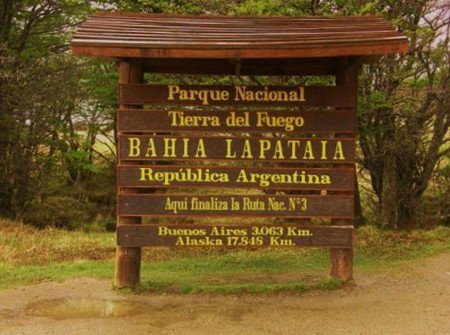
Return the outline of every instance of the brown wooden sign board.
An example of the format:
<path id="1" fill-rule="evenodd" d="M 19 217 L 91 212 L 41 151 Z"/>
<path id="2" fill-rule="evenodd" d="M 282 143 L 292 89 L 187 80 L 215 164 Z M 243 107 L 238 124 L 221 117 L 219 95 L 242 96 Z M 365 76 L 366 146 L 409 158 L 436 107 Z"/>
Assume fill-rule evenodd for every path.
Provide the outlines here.
<path id="1" fill-rule="evenodd" d="M 119 166 L 118 225 L 117 229 L 116 286 L 134 288 L 139 284 L 141 254 L 140 245 L 223 246 L 227 247 L 292 245 L 330 247 L 330 276 L 345 282 L 352 279 L 352 222 L 354 218 L 354 197 L 350 195 L 216 195 L 146 194 L 139 184 L 143 168 L 151 168 L 153 174 L 162 173 L 161 182 L 147 181 L 146 188 L 197 186 L 206 187 L 217 182 L 198 184 L 175 180 L 164 186 L 181 169 L 200 169 L 202 173 L 224 171 L 214 160 L 230 161 L 236 164 L 226 168 L 230 187 L 239 186 L 235 178 L 241 167 L 236 163 L 286 162 L 304 164 L 295 167 L 308 173 L 329 174 L 331 182 L 328 186 L 339 193 L 353 194 L 348 167 L 338 163 L 353 164 L 355 159 L 356 108 L 358 69 L 362 63 L 382 55 L 408 51 L 407 39 L 383 19 L 374 17 L 319 17 L 315 18 L 271 17 L 182 16 L 129 13 L 103 13 L 92 15 L 73 37 L 72 44 L 74 54 L 94 55 L 119 60 L 120 87 L 119 92 L 120 110 L 117 116 L 119 140 L 119 163 L 135 163 L 139 166 Z M 337 85 L 323 87 L 273 86 L 222 86 L 143 85 L 145 71 L 173 73 L 251 75 L 334 75 Z M 338 227 L 286 225 L 233 225 L 229 226 L 173 225 L 138 225 L 142 216 L 181 217 L 191 216 L 268 217 L 330 217 Z M 301 133 L 310 140 L 302 139 L 293 153 L 289 153 L 288 135 Z M 332 163 L 336 170 L 330 173 L 305 167 L 305 163 L 313 163 L 316 168 L 321 163 Z M 257 174 L 263 172 L 272 176 L 278 173 L 268 167 L 246 166 L 246 171 Z M 190 166 L 142 165 L 148 161 L 159 162 L 191 161 Z M 220 137 L 218 133 L 228 136 L 232 133 L 251 134 L 246 138 Z M 319 137 L 326 133 L 331 137 L 324 143 Z M 194 162 L 210 165 L 194 168 Z M 156 137 L 150 133 L 167 133 Z M 288 174 L 294 170 L 279 170 Z M 198 229 L 199 234 L 193 234 L 191 230 Z M 193 131 L 195 136 L 184 136 Z M 340 139 L 347 133 L 349 139 Z M 274 188 L 273 183 L 264 188 Z"/>
<path id="2" fill-rule="evenodd" d="M 237 85 L 233 86 L 227 85 L 216 86 L 196 85 L 185 86 L 181 85 L 161 85 L 128 84 L 120 86 L 120 103 L 127 105 L 143 105 L 147 104 L 181 106 L 187 105 L 194 106 L 225 106 L 229 105 L 244 106 L 285 106 L 298 107 L 303 106 L 326 107 L 330 106 L 339 107 L 354 107 L 353 92 L 347 87 L 341 86 L 253 86 Z"/>
<path id="3" fill-rule="evenodd" d="M 355 140 L 348 138 L 300 138 L 296 137 L 288 138 L 260 137 L 198 136 L 144 135 L 121 134 L 119 138 L 119 160 L 124 161 L 176 161 L 203 161 L 207 160 L 269 162 L 288 162 L 297 163 L 301 162 L 314 163 L 353 163 L 355 158 Z"/>
<path id="4" fill-rule="evenodd" d="M 155 165 L 137 166 L 125 165 L 118 165 L 118 187 L 160 188 L 165 187 L 200 187 L 223 188 L 248 188 L 271 189 L 307 190 L 353 191 L 354 185 L 354 169 L 325 169 L 303 168 L 225 167 Z"/>
<path id="5" fill-rule="evenodd" d="M 356 113 L 350 109 L 334 110 L 258 110 L 251 111 L 229 110 L 157 110 L 121 109 L 117 117 L 118 132 L 237 132 L 245 133 L 250 132 L 317 133 L 323 132 L 356 133 Z"/>
<path id="6" fill-rule="evenodd" d="M 253 224 L 239 225 L 173 225 L 155 225 L 147 224 L 145 225 L 126 225 L 117 227 L 117 245 L 124 247 L 153 246 L 192 247 L 275 247 L 282 246 L 344 248 L 352 248 L 353 226 L 321 226 L 290 224 L 274 224 L 258 225 Z"/>
<path id="7" fill-rule="evenodd" d="M 118 194 L 118 215 L 123 216 L 178 217 L 273 217 L 296 218 L 310 218 L 314 217 L 329 218 L 352 218 L 354 213 L 354 196 L 336 195 L 252 195 L 247 196 L 239 195 L 193 195 L 171 194 Z"/>

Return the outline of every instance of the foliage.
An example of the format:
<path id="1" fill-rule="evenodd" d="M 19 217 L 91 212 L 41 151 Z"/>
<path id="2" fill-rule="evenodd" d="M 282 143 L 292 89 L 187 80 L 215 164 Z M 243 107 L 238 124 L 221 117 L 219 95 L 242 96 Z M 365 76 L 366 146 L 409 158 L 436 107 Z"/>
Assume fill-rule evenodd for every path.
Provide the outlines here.
<path id="1" fill-rule="evenodd" d="M 89 209 L 87 204 L 82 204 L 75 199 L 68 197 L 57 196 L 59 197 L 47 197 L 44 201 L 30 204 L 29 207 L 23 216 L 24 222 L 31 224 L 36 227 L 40 228 L 49 227 L 65 228 L 70 230 L 81 226 L 84 222 L 92 220 L 90 216 L 91 209 Z"/>
<path id="2" fill-rule="evenodd" d="M 0 7 L 0 60 L 2 65 L 0 71 L 0 214 L 19 218 L 31 206 L 69 185 L 73 186 L 76 196 L 80 186 L 95 175 L 97 170 L 95 157 L 99 156 L 103 159 L 114 160 L 114 152 L 99 152 L 96 148 L 98 135 L 112 149 L 111 133 L 115 96 L 114 84 L 115 78 L 108 63 L 74 58 L 67 52 L 71 33 L 80 22 L 93 10 L 88 2 L 80 0 L 47 1 L 3 1 Z"/>
<path id="3" fill-rule="evenodd" d="M 450 8 L 436 1 L 395 2 L 388 6 L 382 6 L 385 2 L 375 0 L 370 8 L 373 13 L 380 11 L 410 38 L 410 50 L 406 55 L 384 57 L 380 62 L 363 68 L 360 80 L 359 119 L 359 139 L 363 156 L 361 163 L 370 173 L 372 188 L 377 197 L 381 224 L 386 227 L 401 228 L 420 223 L 421 200 L 441 159 L 450 154 L 447 144 L 450 140 L 449 132 L 450 120 L 450 49 L 449 45 Z"/>

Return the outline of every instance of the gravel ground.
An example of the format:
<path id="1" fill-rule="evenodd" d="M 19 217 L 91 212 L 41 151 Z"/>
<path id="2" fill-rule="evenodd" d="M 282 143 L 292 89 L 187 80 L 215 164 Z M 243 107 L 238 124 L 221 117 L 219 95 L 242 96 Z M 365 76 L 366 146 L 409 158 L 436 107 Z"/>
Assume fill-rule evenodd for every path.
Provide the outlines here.
<path id="1" fill-rule="evenodd" d="M 300 295 L 280 294 L 224 296 L 208 295 L 123 295 L 112 290 L 110 281 L 87 278 L 75 279 L 60 283 L 52 282 L 0 291 L 0 335 L 54 334 L 77 335 L 106 334 L 110 335 L 181 334 L 303 334 L 385 334 L 421 334 L 450 335 L 450 253 L 447 252 L 392 269 L 355 273 L 355 284 L 336 291 L 315 291 Z"/>

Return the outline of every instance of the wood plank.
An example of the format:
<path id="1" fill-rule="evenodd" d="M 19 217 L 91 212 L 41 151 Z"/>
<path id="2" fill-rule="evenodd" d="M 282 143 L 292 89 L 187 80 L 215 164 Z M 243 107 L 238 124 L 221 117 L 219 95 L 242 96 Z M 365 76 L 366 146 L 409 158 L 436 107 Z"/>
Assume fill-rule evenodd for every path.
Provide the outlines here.
<path id="1" fill-rule="evenodd" d="M 368 42 L 382 38 L 392 38 L 391 32 L 378 32 L 375 38 L 373 31 L 360 32 L 352 31 L 335 33 L 325 32 L 296 32 L 290 33 L 282 32 L 278 34 L 264 32 L 256 32 L 249 34 L 242 35 L 238 41 L 227 33 L 204 33 L 193 35 L 194 34 L 179 31 L 173 32 L 147 32 L 144 30 L 133 29 L 133 31 L 125 32 L 118 30 L 114 32 L 81 32 L 77 34 L 78 40 L 108 43 L 116 43 L 136 45 L 143 44 L 155 44 L 155 46 L 159 46 L 167 44 L 171 45 L 175 40 L 182 40 L 181 46 L 200 45 L 201 43 L 210 44 L 214 44 L 221 47 L 225 44 L 228 46 L 250 46 L 254 45 L 259 46 L 263 44 L 267 46 L 272 45 L 279 45 L 283 46 L 304 44 L 340 42 L 348 43 L 357 39 L 364 39 Z"/>
<path id="2" fill-rule="evenodd" d="M 305 195 L 251 195 L 247 196 L 239 195 L 211 195 L 165 194 L 118 194 L 118 214 L 125 216 L 182 217 L 263 217 L 308 218 L 316 217 L 327 218 L 353 218 L 354 201 L 353 196 Z"/>
<path id="3" fill-rule="evenodd" d="M 188 58 L 209 59 L 293 58 L 379 55 L 407 51 L 408 45 L 407 38 L 395 30 L 389 22 L 381 18 L 371 17 L 323 17 L 319 18 L 301 17 L 256 17 L 202 16 L 192 17 L 169 15 L 138 16 L 125 14 L 121 16 L 97 15 L 91 16 L 74 36 L 71 44 L 75 54 L 84 54 L 105 57 L 171 58 L 184 59 Z"/>
<path id="4" fill-rule="evenodd" d="M 282 189 L 297 190 L 312 190 L 353 191 L 354 183 L 354 169 L 342 169 L 338 170 L 328 169 L 298 168 L 228 167 L 204 166 L 180 166 L 154 165 L 140 166 L 118 165 L 118 187 L 158 188 L 165 187 L 187 187 L 232 188 Z"/>
<path id="5" fill-rule="evenodd" d="M 200 136 L 145 135 L 119 134 L 119 161 L 202 161 L 209 160 L 249 162 L 288 162 L 297 163 L 301 162 L 316 163 L 324 163 L 331 162 L 339 164 L 346 163 L 353 163 L 355 159 L 355 142 L 353 138 L 309 138 L 291 137 L 287 138 L 261 137 Z"/>
<path id="6" fill-rule="evenodd" d="M 373 30 L 375 37 L 381 32 L 386 31 L 394 35 L 397 33 L 389 22 L 380 18 L 375 18 L 371 19 L 366 17 L 361 21 L 362 17 L 356 18 L 346 17 L 342 19 L 338 17 L 323 17 L 314 19 L 303 17 L 250 17 L 210 16 L 199 16 L 187 19 L 183 16 L 169 16 L 159 15 L 159 16 L 135 18 L 130 16 L 119 18 L 91 16 L 82 26 L 83 30 L 88 29 L 103 28 L 103 31 L 108 32 L 115 28 L 125 33 L 130 28 L 140 28 L 150 32 L 165 34 L 166 32 L 181 31 L 195 33 L 207 32 L 212 33 L 222 32 L 231 34 L 237 39 L 249 33 L 254 33 L 259 31 L 267 33 L 267 35 L 275 34 L 281 34 L 287 31 L 300 31 L 311 29 L 318 32 L 324 29 L 328 29 L 330 33 L 334 34 L 345 33 L 350 30 L 354 30 L 358 33 L 363 33 L 369 30 Z"/>
<path id="7" fill-rule="evenodd" d="M 336 278 L 345 283 L 353 279 L 353 249 L 343 249 L 335 248 L 330 250 L 330 268 L 329 272 L 331 277 Z M 358 85 L 358 65 L 357 63 L 341 60 L 341 62 L 337 68 L 337 74 L 336 78 L 337 84 L 349 86 L 356 102 L 357 97 Z M 355 219 L 355 214 L 354 217 L 350 219 L 332 219 L 331 222 L 335 225 L 354 225 Z M 338 169 L 342 169 L 346 167 L 344 165 L 340 165 L 335 167 Z M 355 118 L 356 116 L 356 109 L 355 111 Z M 354 208 L 356 208 L 355 204 Z"/>
<path id="8" fill-rule="evenodd" d="M 115 269 L 115 286 L 119 288 L 127 287 L 128 288 L 134 288 L 138 286 L 140 282 L 141 254 L 141 247 L 132 247 L 128 248 L 117 246 L 116 250 Z M 123 61 L 119 63 L 119 83 L 122 84 L 142 82 L 143 80 L 143 61 L 138 59 L 127 61 Z M 130 224 L 141 224 L 141 217 L 132 216 L 134 217 L 117 216 L 117 227 L 118 227 Z M 130 193 L 134 191 L 131 189 L 121 188 L 117 193 L 124 192 Z M 129 108 L 129 106 L 124 105 L 120 105 L 121 109 Z"/>
<path id="9" fill-rule="evenodd" d="M 235 61 L 219 59 L 186 59 L 181 62 L 177 59 L 149 59 L 145 60 L 145 71 L 156 73 L 196 74 L 219 75 L 289 75 L 316 76 L 334 75 L 335 61 L 332 59 L 323 60 L 319 59 L 304 59 L 269 60 L 260 59 Z"/>
<path id="10" fill-rule="evenodd" d="M 121 104 L 136 105 L 149 104 L 179 106 L 227 106 L 231 105 L 238 106 L 282 106 L 301 107 L 305 106 L 324 107 L 355 107 L 352 93 L 346 86 L 308 86 L 304 87 L 292 86 L 270 86 L 218 85 L 214 86 L 208 85 L 155 85 L 129 84 L 120 86 L 119 100 Z"/>
<path id="11" fill-rule="evenodd" d="M 76 34 L 77 37 L 96 32 L 106 34 L 112 34 L 116 33 L 125 35 L 130 32 L 136 32 L 142 34 L 147 34 L 153 36 L 178 36 L 178 34 L 192 34 L 191 38 L 207 36 L 220 36 L 229 37 L 234 35 L 236 41 L 237 35 L 244 38 L 249 36 L 260 37 L 266 36 L 272 38 L 288 36 L 296 37 L 300 37 L 305 34 L 316 34 L 317 37 L 326 36 L 344 36 L 350 32 L 357 34 L 364 34 L 369 31 L 375 37 L 381 37 L 387 34 L 393 37 L 400 34 L 392 30 L 392 26 L 380 24 L 369 24 L 365 25 L 365 29 L 361 31 L 361 25 L 355 24 L 350 25 L 340 24 L 332 24 L 322 23 L 321 25 L 308 23 L 298 23 L 297 25 L 275 26 L 269 28 L 256 25 L 247 25 L 247 26 L 228 24 L 217 24 L 213 25 L 205 24 L 190 25 L 178 24 L 168 25 L 165 23 L 152 22 L 148 23 L 134 22 L 130 23 L 117 21 L 109 21 L 107 22 L 88 22 L 82 25 L 78 30 Z"/>
<path id="12" fill-rule="evenodd" d="M 269 49 L 292 50 L 293 48 L 304 49 L 308 49 L 313 46 L 312 42 L 294 40 L 289 42 L 284 41 L 280 42 L 276 41 L 258 42 L 243 41 L 239 43 L 234 42 L 230 42 L 223 46 L 220 40 L 215 41 L 211 40 L 206 40 L 203 45 L 211 45 L 216 47 L 216 50 L 251 50 L 255 53 L 262 49 Z M 88 44 L 94 44 L 95 46 L 110 47 L 132 48 L 149 49 L 176 50 L 171 46 L 176 43 L 176 39 L 158 40 L 157 42 L 136 40 L 129 40 L 126 38 L 118 40 L 105 38 L 99 39 L 81 38 L 74 42 L 75 45 Z M 315 43 L 320 45 L 324 48 L 337 48 L 339 44 L 349 47 L 354 46 L 354 42 L 350 39 L 324 39 L 319 41 L 314 40 Z M 204 48 L 200 42 L 196 40 L 194 41 L 185 41 L 176 46 L 185 50 L 203 50 L 206 54 L 211 50 L 208 48 Z M 366 49 L 377 44 L 377 40 L 367 40 L 361 37 L 366 43 Z M 398 38 L 392 37 L 387 38 L 388 43 L 396 42 Z M 257 58 L 264 58 L 262 57 L 254 57 Z"/>
<path id="13" fill-rule="evenodd" d="M 356 132 L 356 119 L 351 109 L 337 111 L 333 110 L 265 110 L 245 111 L 221 110 L 120 110 L 117 116 L 118 132 L 229 132 L 236 132 L 245 133 L 249 132 L 294 133 L 324 133 L 335 132 L 352 134 Z"/>
<path id="14" fill-rule="evenodd" d="M 240 37 L 239 41 L 250 40 L 266 41 L 267 40 L 287 40 L 308 38 L 313 36 L 318 38 L 325 37 L 355 37 L 368 36 L 372 37 L 376 34 L 376 37 L 393 36 L 392 32 L 389 28 L 376 25 L 367 26 L 365 31 L 360 31 L 361 28 L 356 26 L 348 27 L 341 31 L 336 31 L 337 26 L 305 27 L 288 27 L 278 30 L 274 29 L 269 31 L 259 28 L 248 28 L 244 33 L 241 27 L 214 27 L 213 31 L 210 27 L 192 27 L 188 29 L 182 26 L 167 26 L 156 24 L 147 25 L 135 24 L 126 26 L 116 23 L 109 23 L 99 27 L 93 24 L 85 25 L 77 30 L 77 37 L 89 38 L 104 37 L 119 38 L 130 37 L 134 39 L 139 39 L 143 37 L 151 39 L 178 38 L 185 38 L 189 40 L 202 40 L 219 38 L 225 41 L 232 39 L 232 32 L 237 32 Z M 164 28 L 164 30 L 157 29 Z"/>
<path id="15" fill-rule="evenodd" d="M 117 227 L 117 245 L 122 246 L 164 246 L 187 247 L 191 246 L 206 247 L 226 247 L 230 248 L 243 247 L 303 247 L 352 248 L 353 226 L 323 226 L 293 224 L 275 224 L 257 225 L 253 224 L 241 225 L 200 225 L 196 224 L 190 225 L 173 224 L 169 225 L 132 225 Z"/>
<path id="16" fill-rule="evenodd" d="M 85 55 L 109 58 L 162 58 L 160 57 L 183 59 L 189 58 L 204 59 L 241 59 L 268 58 L 272 59 L 291 58 L 334 57 L 380 55 L 399 53 L 404 53 L 408 51 L 408 44 L 399 40 L 394 39 L 390 40 L 385 40 L 381 43 L 369 42 L 354 45 L 345 43 L 341 44 L 322 44 L 312 47 L 303 47 L 295 46 L 288 48 L 280 48 L 278 45 L 271 48 L 244 48 L 222 49 L 214 48 L 210 49 L 188 48 L 174 48 L 170 49 L 159 47 L 140 47 L 129 45 L 107 45 L 93 41 L 81 43 L 81 42 L 72 41 L 72 53 L 75 55 Z"/>

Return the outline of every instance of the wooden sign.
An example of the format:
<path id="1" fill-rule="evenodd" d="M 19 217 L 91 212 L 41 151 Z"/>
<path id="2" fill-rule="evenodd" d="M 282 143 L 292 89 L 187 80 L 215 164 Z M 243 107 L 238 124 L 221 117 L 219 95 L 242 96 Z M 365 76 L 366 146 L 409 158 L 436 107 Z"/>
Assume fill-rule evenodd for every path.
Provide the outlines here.
<path id="1" fill-rule="evenodd" d="M 202 187 L 225 188 L 248 188 L 271 189 L 312 190 L 352 191 L 354 186 L 354 169 L 338 169 L 288 168 L 221 167 L 213 166 L 209 167 L 199 166 L 149 165 L 145 166 L 119 165 L 117 182 L 120 187 L 158 188 L 165 187 Z"/>
<path id="2" fill-rule="evenodd" d="M 190 160 L 195 161 L 213 160 L 234 161 L 248 161 L 295 162 L 324 163 L 329 162 L 338 163 L 348 163 L 354 162 L 355 154 L 355 144 L 354 139 L 344 138 L 335 139 L 329 138 L 285 138 L 263 137 L 235 137 L 217 136 L 213 137 L 157 135 L 119 135 L 119 160 L 130 161 L 136 160 L 141 161 L 156 161 L 160 160 L 167 161 L 179 160 L 184 161 Z"/>
<path id="3" fill-rule="evenodd" d="M 224 110 L 155 110 L 123 109 L 117 114 L 118 132 L 173 132 L 177 131 L 188 132 L 281 132 L 286 133 L 301 132 L 316 133 L 325 132 L 356 133 L 356 119 L 354 111 L 349 109 L 335 110 L 258 110 L 251 111 Z"/>
<path id="4" fill-rule="evenodd" d="M 135 84 L 128 84 L 124 85 L 120 85 L 120 103 L 126 105 L 142 105 L 147 104 L 181 106 L 185 105 L 196 106 L 218 106 L 231 105 L 246 106 L 253 105 L 262 106 L 267 105 L 278 106 L 316 106 L 326 107 L 330 106 L 339 107 L 354 107 L 355 102 L 353 98 L 353 93 L 348 87 L 342 86 L 255 86 L 237 85 L 233 86 L 227 85 L 216 86 L 196 85 L 185 86 L 181 85 L 157 85 Z"/>
<path id="5" fill-rule="evenodd" d="M 252 224 L 240 225 L 149 225 L 126 225 L 117 227 L 117 245 L 125 247 L 150 246 L 165 246 L 188 247 L 194 246 L 203 247 L 261 247 L 290 246 L 305 247 L 352 248 L 353 226 L 318 226 L 293 224 L 285 225 L 256 225 Z"/>
<path id="6" fill-rule="evenodd" d="M 117 235 L 116 286 L 134 288 L 139 285 L 141 254 L 140 247 L 145 245 L 249 247 L 266 246 L 318 246 L 330 248 L 330 276 L 346 282 L 352 279 L 352 225 L 354 218 L 354 172 L 358 69 L 363 62 L 371 62 L 383 55 L 408 51 L 407 38 L 393 29 L 389 22 L 377 17 L 319 17 L 315 18 L 198 16 L 188 17 L 132 13 L 99 13 L 91 16 L 76 34 L 72 43 L 74 53 L 101 56 L 119 61 L 119 111 L 117 116 L 118 150 L 119 165 L 118 172 Z M 333 76 L 334 84 L 329 86 L 169 85 L 144 85 L 145 72 L 207 75 L 228 74 L 238 78 L 243 75 L 264 76 L 293 76 Z M 266 217 L 295 218 L 325 217 L 346 227 L 300 226 L 294 223 L 287 225 L 184 225 L 134 225 L 141 221 L 141 216 L 168 217 Z M 170 194 L 176 188 L 197 187 L 198 194 Z M 234 187 L 247 187 L 261 190 L 248 190 L 252 195 L 232 195 Z M 226 189 L 227 195 L 203 195 L 212 188 Z M 290 167 L 272 168 L 267 162 L 284 162 Z M 165 194 L 150 193 L 161 187 L 165 188 Z M 313 195 L 322 190 L 330 191 L 331 195 Z M 190 165 L 174 165 L 188 160 Z M 241 137 L 230 137 L 237 132 Z"/>
<path id="7" fill-rule="evenodd" d="M 179 216 L 188 217 L 272 217 L 307 218 L 315 217 L 332 218 L 353 218 L 353 196 L 335 195 L 331 196 L 323 195 L 251 195 L 247 196 L 239 195 L 201 195 L 159 194 L 118 194 L 118 214 L 125 216 L 146 216 L 175 217 Z"/>

